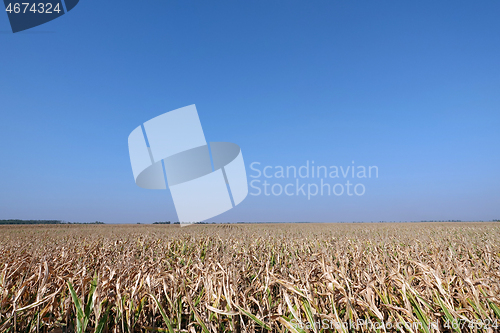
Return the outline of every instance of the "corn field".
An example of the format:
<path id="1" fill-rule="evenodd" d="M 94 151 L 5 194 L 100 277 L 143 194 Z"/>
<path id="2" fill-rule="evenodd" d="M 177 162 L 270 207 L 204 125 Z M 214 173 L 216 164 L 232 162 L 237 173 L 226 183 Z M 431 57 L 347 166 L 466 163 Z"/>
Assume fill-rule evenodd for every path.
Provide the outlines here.
<path id="1" fill-rule="evenodd" d="M 0 226 L 0 332 L 268 332 L 500 332 L 500 223 L 423 223 L 383 224 L 267 224 L 195 225 L 183 228 L 176 225 L 92 225 Z"/>

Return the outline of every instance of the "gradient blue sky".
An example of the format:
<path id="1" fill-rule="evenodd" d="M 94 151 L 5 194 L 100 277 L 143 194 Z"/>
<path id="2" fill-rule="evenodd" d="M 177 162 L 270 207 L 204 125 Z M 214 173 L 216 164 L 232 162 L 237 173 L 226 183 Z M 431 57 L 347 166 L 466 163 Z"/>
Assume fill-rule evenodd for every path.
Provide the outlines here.
<path id="1" fill-rule="evenodd" d="M 128 153 L 127 137 L 135 127 L 159 114 L 195 103 L 208 141 L 230 141 L 240 145 L 247 168 L 255 160 L 265 165 L 302 165 L 314 159 L 316 165 L 378 165 L 380 178 L 365 181 L 366 193 L 361 197 L 296 197 L 250 196 L 237 207 L 211 220 L 216 221 L 331 221 L 489 220 L 500 218 L 500 1 L 269 1 L 183 0 L 103 1 L 83 0 L 70 13 L 39 27 L 12 35 L 6 13 L 0 15 L 0 219 L 59 219 L 85 222 L 98 220 L 110 223 L 144 223 L 177 219 L 170 192 L 141 189 L 134 184 Z"/>

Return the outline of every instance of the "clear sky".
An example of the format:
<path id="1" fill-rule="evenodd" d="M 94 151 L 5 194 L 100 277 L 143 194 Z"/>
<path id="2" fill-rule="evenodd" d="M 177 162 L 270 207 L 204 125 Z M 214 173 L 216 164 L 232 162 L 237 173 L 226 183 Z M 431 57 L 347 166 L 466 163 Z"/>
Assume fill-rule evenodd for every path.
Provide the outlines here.
<path id="1" fill-rule="evenodd" d="M 231 141 L 241 146 L 249 177 L 257 174 L 249 166 L 254 162 L 272 166 L 299 166 L 311 163 L 328 166 L 378 166 L 379 178 L 349 180 L 353 183 L 363 183 L 366 190 L 363 196 L 285 196 L 250 195 L 240 205 L 210 221 L 338 221 L 483 220 L 500 219 L 500 1 L 407 1 L 181 0 L 105 1 L 81 0 L 79 6 L 56 20 L 22 33 L 12 34 L 6 13 L 0 15 L 0 219 L 57 219 L 86 222 L 129 223 L 177 220 L 170 191 L 148 190 L 135 186 L 128 154 L 127 137 L 134 128 L 159 114 L 195 103 L 208 141 Z M 284 185 L 297 179 L 272 179 L 267 181 Z M 325 179 L 333 185 L 349 179 Z M 320 179 L 299 179 L 311 184 Z"/>

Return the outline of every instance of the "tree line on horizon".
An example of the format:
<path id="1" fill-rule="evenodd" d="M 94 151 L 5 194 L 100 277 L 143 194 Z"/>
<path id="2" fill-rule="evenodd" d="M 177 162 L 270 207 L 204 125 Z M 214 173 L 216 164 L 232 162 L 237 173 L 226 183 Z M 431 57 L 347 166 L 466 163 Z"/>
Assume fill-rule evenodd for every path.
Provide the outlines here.
<path id="1" fill-rule="evenodd" d="M 82 222 L 70 222 L 59 220 L 29 220 L 11 219 L 8 219 L 4 220 L 0 220 L 0 225 L 24 225 L 45 224 L 104 224 L 104 222 L 97 221 L 88 223 Z"/>

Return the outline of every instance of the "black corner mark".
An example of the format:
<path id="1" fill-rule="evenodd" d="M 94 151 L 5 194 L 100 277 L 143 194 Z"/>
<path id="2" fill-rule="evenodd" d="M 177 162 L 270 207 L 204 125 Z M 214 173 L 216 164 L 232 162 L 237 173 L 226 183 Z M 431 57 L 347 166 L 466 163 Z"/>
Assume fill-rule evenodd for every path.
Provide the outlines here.
<path id="1" fill-rule="evenodd" d="M 63 4 L 62 0 L 4 0 L 5 7 L 11 26 L 13 33 L 18 32 L 32 28 L 48 22 L 57 18 L 65 14 L 64 5 L 66 5 L 66 10 L 69 11 L 75 7 L 78 4 L 79 0 L 66 0 Z"/>

